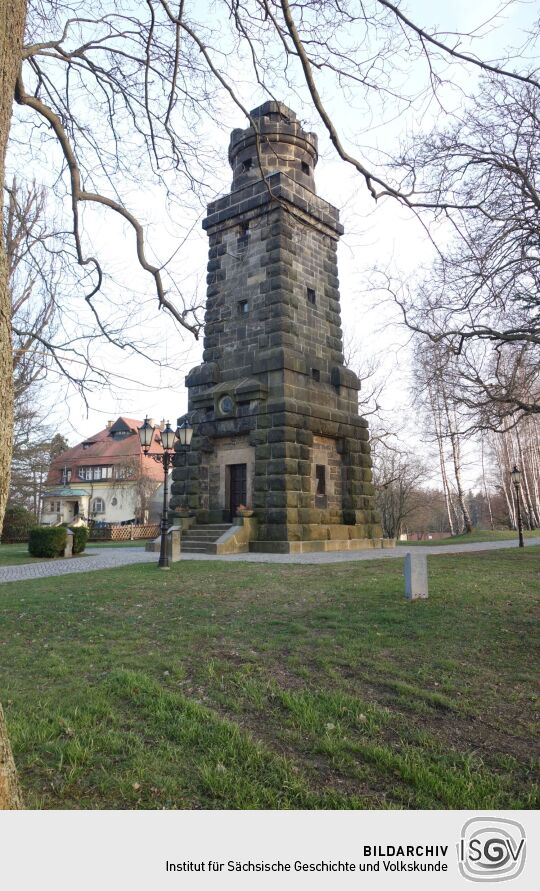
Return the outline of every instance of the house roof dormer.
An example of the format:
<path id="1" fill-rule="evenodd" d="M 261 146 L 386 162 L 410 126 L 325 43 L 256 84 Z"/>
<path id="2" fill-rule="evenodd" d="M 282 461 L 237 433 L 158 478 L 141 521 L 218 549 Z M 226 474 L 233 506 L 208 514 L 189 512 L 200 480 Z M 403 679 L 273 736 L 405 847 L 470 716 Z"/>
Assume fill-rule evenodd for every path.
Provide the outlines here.
<path id="1" fill-rule="evenodd" d="M 136 430 L 129 426 L 128 422 L 124 418 L 120 417 L 108 429 L 108 435 L 114 439 L 121 439 L 127 436 L 131 436 L 136 434 Z"/>

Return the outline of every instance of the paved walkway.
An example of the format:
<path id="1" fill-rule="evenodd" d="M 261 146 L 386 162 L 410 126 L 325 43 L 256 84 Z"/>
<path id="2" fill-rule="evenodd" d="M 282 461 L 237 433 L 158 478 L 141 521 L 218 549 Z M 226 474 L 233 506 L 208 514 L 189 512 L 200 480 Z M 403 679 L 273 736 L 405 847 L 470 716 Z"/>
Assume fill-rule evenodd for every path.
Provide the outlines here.
<path id="1" fill-rule="evenodd" d="M 157 561 L 157 555 L 145 552 L 144 548 L 101 548 L 95 550 L 87 549 L 87 555 L 66 560 L 52 560 L 45 562 L 34 562 L 27 564 L 0 567 L 0 583 L 78 573 L 86 573 L 93 570 L 114 568 L 120 566 Z"/>
<path id="2" fill-rule="evenodd" d="M 214 555 L 184 554 L 182 560 L 201 560 L 208 561 L 295 564 L 324 564 L 384 559 L 401 559 L 409 552 L 429 555 L 467 553 L 517 547 L 517 541 L 497 541 L 480 543 L 431 546 L 400 546 L 393 549 L 374 549 L 359 551 L 324 552 L 305 554 L 260 554 L 254 553 L 222 556 Z M 158 557 L 157 553 L 146 553 L 143 548 L 101 548 L 93 551 L 89 549 L 86 556 L 67 561 L 53 561 L 0 567 L 0 583 L 77 573 L 85 573 L 92 570 L 105 569 L 140 563 L 157 562 Z M 525 547 L 540 546 L 540 538 L 530 538 L 525 540 Z"/>
<path id="3" fill-rule="evenodd" d="M 407 552 L 430 555 L 450 553 L 466 553 L 489 550 L 517 547 L 517 541 L 497 541 L 472 544 L 463 544 L 432 546 L 415 545 L 408 548 L 404 545 L 386 549 L 372 549 L 357 551 L 320 552 L 300 554 L 267 554 L 255 553 L 223 556 L 209 555 L 184 554 L 182 559 L 217 560 L 225 561 L 265 563 L 324 564 L 384 559 L 398 559 L 403 558 Z M 525 546 L 540 545 L 540 538 L 525 539 Z"/>

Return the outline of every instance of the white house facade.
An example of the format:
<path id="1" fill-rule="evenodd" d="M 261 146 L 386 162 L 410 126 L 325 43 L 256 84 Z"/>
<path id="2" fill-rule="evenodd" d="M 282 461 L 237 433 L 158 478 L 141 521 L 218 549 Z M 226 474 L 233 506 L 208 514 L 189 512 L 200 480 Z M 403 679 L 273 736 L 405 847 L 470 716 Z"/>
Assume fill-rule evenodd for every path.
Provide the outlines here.
<path id="1" fill-rule="evenodd" d="M 163 492 L 163 470 L 162 465 L 143 455 L 137 430 L 143 421 L 120 417 L 114 422 L 109 422 L 106 428 L 57 456 L 51 464 L 43 497 L 42 524 L 53 525 L 64 522 L 75 523 L 100 522 L 109 524 L 158 522 L 161 512 Z M 162 450 L 159 438 L 159 427 L 156 427 L 155 438 L 151 451 L 158 454 Z"/>

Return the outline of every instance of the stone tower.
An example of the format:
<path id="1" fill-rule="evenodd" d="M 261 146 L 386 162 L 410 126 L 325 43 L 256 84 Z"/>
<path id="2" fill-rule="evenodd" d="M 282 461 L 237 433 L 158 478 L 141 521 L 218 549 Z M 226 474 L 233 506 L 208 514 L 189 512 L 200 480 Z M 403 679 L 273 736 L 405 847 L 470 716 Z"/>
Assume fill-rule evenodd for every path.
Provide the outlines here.
<path id="1" fill-rule="evenodd" d="M 171 508 L 190 507 L 199 523 L 220 523 L 233 517 L 240 502 L 254 508 L 258 529 L 251 550 L 284 552 L 365 547 L 380 542 L 381 531 L 374 504 L 367 422 L 358 415 L 358 377 L 344 366 L 337 268 L 337 242 L 343 231 L 337 209 L 316 195 L 314 171 L 318 158 L 316 134 L 304 132 L 292 111 L 281 103 L 268 102 L 251 112 L 252 127 L 232 131 L 228 156 L 234 175 L 230 194 L 210 203 L 203 225 L 209 237 L 208 287 L 203 362 L 186 376 L 194 434 L 190 450 L 179 448 L 175 457 Z"/>

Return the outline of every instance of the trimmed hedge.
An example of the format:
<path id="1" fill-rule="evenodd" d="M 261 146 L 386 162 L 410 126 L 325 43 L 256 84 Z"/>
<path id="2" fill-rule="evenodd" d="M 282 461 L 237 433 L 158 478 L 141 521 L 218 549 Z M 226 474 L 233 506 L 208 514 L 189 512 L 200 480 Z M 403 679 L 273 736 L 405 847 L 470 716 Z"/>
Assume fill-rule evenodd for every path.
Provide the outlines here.
<path id="1" fill-rule="evenodd" d="M 61 526 L 39 526 L 30 530 L 29 537 L 29 546 L 28 548 L 30 555 L 37 557 L 47 557 L 49 558 L 62 556 L 66 545 L 67 535 L 67 529 Z"/>
<path id="2" fill-rule="evenodd" d="M 78 554 L 84 552 L 89 536 L 89 529 L 85 526 L 80 526 L 78 527 L 72 527 L 73 537 L 73 554 Z"/>

